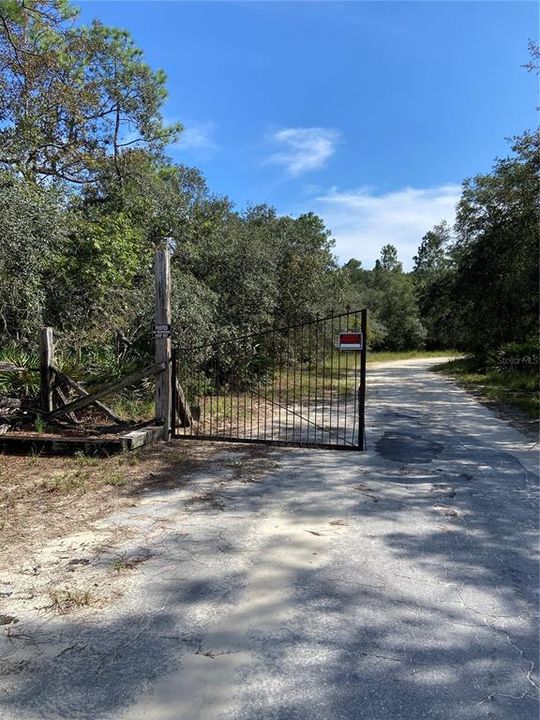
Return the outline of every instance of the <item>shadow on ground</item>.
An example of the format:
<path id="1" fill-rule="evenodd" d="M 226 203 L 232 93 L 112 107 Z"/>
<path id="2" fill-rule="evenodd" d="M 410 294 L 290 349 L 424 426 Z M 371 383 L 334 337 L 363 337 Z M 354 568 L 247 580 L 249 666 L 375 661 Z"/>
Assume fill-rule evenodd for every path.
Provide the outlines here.
<path id="1" fill-rule="evenodd" d="M 4 641 L 0 673 L 2 714 L 7 718 L 139 719 L 306 720 L 419 718 L 536 720 L 538 715 L 536 661 L 538 655 L 536 621 L 538 578 L 536 480 L 519 461 L 496 442 L 501 424 L 438 378 L 430 382 L 410 376 L 406 395 L 385 369 L 377 372 L 383 393 L 371 417 L 373 451 L 363 454 L 239 448 L 216 453 L 213 475 L 183 475 L 175 488 L 165 476 L 145 492 L 165 505 L 168 523 L 155 558 L 142 570 L 138 594 L 111 612 L 86 616 L 83 620 L 53 618 Z M 18 647 L 33 648 L 31 660 Z"/>

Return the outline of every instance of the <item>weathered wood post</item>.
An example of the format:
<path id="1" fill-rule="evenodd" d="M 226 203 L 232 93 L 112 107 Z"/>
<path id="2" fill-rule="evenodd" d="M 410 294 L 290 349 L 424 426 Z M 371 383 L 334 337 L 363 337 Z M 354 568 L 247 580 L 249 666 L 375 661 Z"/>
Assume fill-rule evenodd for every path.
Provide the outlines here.
<path id="1" fill-rule="evenodd" d="M 54 373 L 53 369 L 54 361 L 54 352 L 53 329 L 50 327 L 42 327 L 40 333 L 39 341 L 40 361 L 40 396 L 42 409 L 48 413 L 53 411 L 53 383 Z"/>
<path id="2" fill-rule="evenodd" d="M 157 422 L 163 425 L 163 438 L 169 440 L 171 432 L 172 391 L 171 378 L 171 315 L 170 292 L 170 255 L 168 249 L 157 250 L 155 256 L 155 313 L 154 326 L 155 348 L 155 363 L 166 363 L 166 368 L 156 377 L 155 390 L 155 413 Z"/>

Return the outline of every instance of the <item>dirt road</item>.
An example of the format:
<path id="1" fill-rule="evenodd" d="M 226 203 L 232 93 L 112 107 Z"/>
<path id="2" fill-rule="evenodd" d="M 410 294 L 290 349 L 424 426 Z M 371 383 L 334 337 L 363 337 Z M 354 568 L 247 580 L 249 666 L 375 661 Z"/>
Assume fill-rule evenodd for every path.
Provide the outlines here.
<path id="1" fill-rule="evenodd" d="M 46 545 L 22 566 L 0 569 L 0 613 L 10 617 L 0 638 L 0 716 L 5 720 L 66 719 L 95 720 L 358 720 L 475 719 L 536 720 L 538 713 L 537 645 L 538 573 L 537 557 L 538 505 L 537 453 L 532 443 L 448 381 L 428 371 L 430 361 L 413 360 L 370 368 L 368 390 L 368 453 L 220 446 L 205 467 L 178 478 L 178 486 L 147 491 L 129 507 L 94 524 L 89 530 Z M 55 567 L 71 580 L 60 595 L 50 594 L 50 574 Z"/>

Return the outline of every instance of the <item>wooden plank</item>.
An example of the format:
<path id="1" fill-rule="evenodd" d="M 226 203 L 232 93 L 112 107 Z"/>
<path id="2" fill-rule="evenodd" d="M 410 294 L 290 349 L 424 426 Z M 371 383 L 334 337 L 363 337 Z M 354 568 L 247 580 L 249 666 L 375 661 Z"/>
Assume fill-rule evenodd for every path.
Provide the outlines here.
<path id="1" fill-rule="evenodd" d="M 147 427 L 134 430 L 123 436 L 128 442 L 127 449 L 132 450 L 145 446 L 143 445 L 151 444 L 158 440 L 162 439 L 163 430 L 162 426 L 147 426 Z"/>
<path id="2" fill-rule="evenodd" d="M 88 397 L 89 393 L 78 383 L 71 378 L 71 377 L 54 367 L 54 370 L 59 379 L 66 385 L 67 385 L 77 392 L 82 397 Z M 117 423 L 124 423 L 123 419 L 115 413 L 107 406 L 98 400 L 95 400 L 93 404 L 101 410 L 104 414 Z"/>
<path id="3" fill-rule="evenodd" d="M 57 383 L 54 388 L 54 391 L 57 395 L 60 401 L 60 405 L 67 405 L 68 401 L 67 397 Z M 66 414 L 67 416 L 73 424 L 80 424 L 80 422 L 72 411 Z"/>
<path id="4" fill-rule="evenodd" d="M 191 427 L 193 420 L 191 412 L 186 400 L 184 392 L 179 382 L 178 378 L 175 378 L 176 386 L 177 417 L 178 418 L 180 427 Z"/>
<path id="5" fill-rule="evenodd" d="M 20 367 L 15 365 L 15 364 L 8 362 L 0 362 L 0 372 L 25 372 L 27 368 Z"/>
<path id="6" fill-rule="evenodd" d="M 20 398 L 10 398 L 1 396 L 0 399 L 0 408 L 12 409 L 16 409 L 21 408 L 22 402 Z"/>
<path id="7" fill-rule="evenodd" d="M 171 339 L 165 334 L 156 333 L 155 340 L 155 362 L 165 364 L 166 370 L 156 378 L 155 389 L 155 414 L 157 421 L 163 428 L 163 436 L 166 440 L 170 438 L 171 430 L 172 397 L 171 364 Z M 170 279 L 170 255 L 167 249 L 157 250 L 155 256 L 155 311 L 154 320 L 156 329 L 171 326 Z"/>
<path id="8" fill-rule="evenodd" d="M 173 385 L 173 389 L 171 421 L 171 430 L 173 434 L 176 427 L 191 427 L 193 419 L 191 412 L 186 400 L 184 392 L 179 382 L 178 378 L 177 355 L 178 351 L 175 347 L 171 354 L 171 381 Z"/>
<path id="9" fill-rule="evenodd" d="M 134 384 L 144 378 L 156 375 L 163 374 L 167 366 L 165 362 L 158 362 L 113 383 L 108 384 L 93 392 L 49 413 L 45 416 L 45 420 L 49 421 L 62 415 L 82 409 L 92 404 L 97 400 L 116 391 Z"/>
<path id="10" fill-rule="evenodd" d="M 40 332 L 39 344 L 40 358 L 40 394 L 41 408 L 48 413 L 52 412 L 54 408 L 53 401 L 53 372 L 52 367 L 54 363 L 54 352 L 53 329 L 50 327 L 43 327 Z"/>
<path id="11" fill-rule="evenodd" d="M 130 450 L 130 439 L 121 436 L 111 439 L 70 437 L 59 435 L 55 437 L 40 437 L 36 435 L 9 432 L 0 436 L 0 452 L 17 454 L 52 455 L 72 455 L 76 453 L 83 453 L 87 455 L 93 455 L 108 456 Z"/>
<path id="12" fill-rule="evenodd" d="M 0 452 L 24 454 L 31 453 L 37 454 L 68 455 L 80 452 L 90 455 L 108 456 L 117 453 L 133 450 L 152 443 L 162 438 L 162 427 L 149 426 L 119 434 L 113 438 L 102 438 L 90 437 L 86 438 L 63 436 L 62 435 L 41 437 L 33 433 L 12 433 L 0 434 Z"/>

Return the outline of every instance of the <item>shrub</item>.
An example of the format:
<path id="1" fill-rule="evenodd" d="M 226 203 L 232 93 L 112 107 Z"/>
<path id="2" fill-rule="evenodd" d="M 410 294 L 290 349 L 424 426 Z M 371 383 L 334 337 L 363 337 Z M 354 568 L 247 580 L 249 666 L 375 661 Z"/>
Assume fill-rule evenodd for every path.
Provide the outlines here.
<path id="1" fill-rule="evenodd" d="M 26 396 L 24 397 L 35 396 L 39 392 L 40 382 L 39 373 L 35 370 L 39 363 L 38 356 L 20 348 L 16 343 L 9 343 L 0 350 L 0 361 L 10 363 L 18 367 L 25 368 L 23 372 L 0 372 L 0 395 L 15 397 Z"/>
<path id="2" fill-rule="evenodd" d="M 540 355 L 540 346 L 538 342 L 530 341 L 522 343 L 508 343 L 502 346 L 495 354 L 494 361 L 494 365 L 497 370 L 505 373 L 513 371 L 523 372 L 529 374 L 538 374 L 540 365 L 539 361 Z"/>

